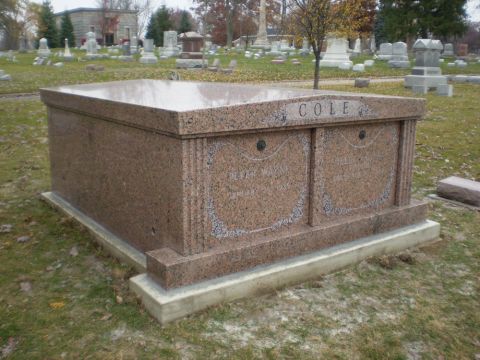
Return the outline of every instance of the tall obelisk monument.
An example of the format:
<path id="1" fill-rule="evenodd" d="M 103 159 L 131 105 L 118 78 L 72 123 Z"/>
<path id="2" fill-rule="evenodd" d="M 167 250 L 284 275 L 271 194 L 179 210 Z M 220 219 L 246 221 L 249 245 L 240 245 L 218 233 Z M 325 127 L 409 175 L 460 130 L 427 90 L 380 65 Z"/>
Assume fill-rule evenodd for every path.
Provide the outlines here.
<path id="1" fill-rule="evenodd" d="M 257 36 L 255 41 L 253 47 L 258 48 L 270 48 L 270 47 L 267 36 L 266 17 L 266 0 L 260 0 L 259 23 Z"/>

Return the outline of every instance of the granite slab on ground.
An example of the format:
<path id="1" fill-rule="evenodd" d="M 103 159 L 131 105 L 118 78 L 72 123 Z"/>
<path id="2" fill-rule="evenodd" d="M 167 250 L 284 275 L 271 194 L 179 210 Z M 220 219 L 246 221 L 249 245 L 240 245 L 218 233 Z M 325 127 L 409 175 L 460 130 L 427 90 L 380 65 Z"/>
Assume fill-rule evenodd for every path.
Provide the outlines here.
<path id="1" fill-rule="evenodd" d="M 453 200 L 467 204 L 475 206 L 480 207 L 480 182 L 475 181 L 454 176 L 452 176 L 442 180 L 438 183 L 437 190 L 438 195 L 444 198 Z"/>

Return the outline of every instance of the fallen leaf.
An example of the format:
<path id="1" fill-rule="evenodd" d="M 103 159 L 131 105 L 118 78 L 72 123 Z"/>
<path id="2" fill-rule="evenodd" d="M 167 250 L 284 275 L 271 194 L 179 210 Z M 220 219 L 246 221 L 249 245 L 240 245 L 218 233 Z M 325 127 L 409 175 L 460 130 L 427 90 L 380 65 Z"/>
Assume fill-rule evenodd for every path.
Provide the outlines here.
<path id="1" fill-rule="evenodd" d="M 106 314 L 100 318 L 100 320 L 105 321 L 109 320 L 112 316 L 112 314 L 110 313 L 108 313 Z"/>
<path id="2" fill-rule="evenodd" d="M 48 305 L 53 309 L 60 309 L 64 307 L 65 305 L 65 303 L 63 302 L 52 302 Z"/>

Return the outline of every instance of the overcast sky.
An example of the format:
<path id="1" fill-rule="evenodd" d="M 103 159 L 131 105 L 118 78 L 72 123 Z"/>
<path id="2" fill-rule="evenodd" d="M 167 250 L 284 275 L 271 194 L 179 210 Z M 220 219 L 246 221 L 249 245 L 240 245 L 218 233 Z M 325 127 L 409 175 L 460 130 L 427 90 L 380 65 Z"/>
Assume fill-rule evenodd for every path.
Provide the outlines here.
<path id="1" fill-rule="evenodd" d="M 79 7 L 96 7 L 96 0 L 51 0 L 55 12 L 60 12 L 69 9 L 73 9 Z M 168 7 L 184 9 L 189 9 L 192 5 L 192 0 L 153 0 L 154 4 L 154 8 L 164 4 Z M 474 0 L 469 0 L 467 9 L 468 13 L 472 19 L 476 21 L 480 21 L 480 10 L 475 8 L 475 3 L 479 2 Z M 34 0 L 37 2 L 41 2 L 41 0 Z"/>

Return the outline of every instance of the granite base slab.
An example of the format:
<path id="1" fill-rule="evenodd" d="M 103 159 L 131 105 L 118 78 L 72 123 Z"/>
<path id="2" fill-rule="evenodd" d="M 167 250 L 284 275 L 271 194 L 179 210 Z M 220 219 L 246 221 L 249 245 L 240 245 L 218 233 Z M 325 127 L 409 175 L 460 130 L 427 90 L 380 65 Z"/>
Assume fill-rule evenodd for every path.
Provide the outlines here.
<path id="1" fill-rule="evenodd" d="M 453 176 L 447 178 L 440 181 L 437 186 L 437 192 L 439 196 L 457 201 L 471 205 L 479 207 L 480 205 L 480 182 Z"/>
<path id="2" fill-rule="evenodd" d="M 162 324 L 172 321 L 219 303 L 225 302 L 269 292 L 282 287 L 314 279 L 321 275 L 338 270 L 373 256 L 395 253 L 413 247 L 423 245 L 436 240 L 440 233 L 440 224 L 427 220 L 420 223 L 377 235 L 373 235 L 306 255 L 264 266 L 260 266 L 254 269 L 172 290 L 165 290 L 153 279 L 147 273 L 130 278 L 130 288 L 142 301 L 148 312 Z"/>
<path id="3" fill-rule="evenodd" d="M 429 88 L 436 88 L 440 85 L 447 85 L 448 83 L 447 77 L 442 75 L 438 76 L 432 75 L 433 76 L 411 75 L 406 75 L 404 85 L 407 88 L 412 88 L 416 86 L 421 86 Z"/>
<path id="4" fill-rule="evenodd" d="M 445 198 L 432 193 L 432 194 L 427 195 L 428 198 L 437 201 L 442 201 L 450 204 L 456 206 L 476 211 L 480 211 L 480 207 L 475 206 L 467 204 L 454 200 Z"/>
<path id="5" fill-rule="evenodd" d="M 201 68 L 204 66 L 208 66 L 208 62 L 206 58 L 204 62 L 202 59 L 176 59 L 176 68 L 187 68 L 185 69 L 192 68 Z"/>
<path id="6" fill-rule="evenodd" d="M 183 256 L 167 247 L 147 252 L 147 271 L 164 289 L 169 289 L 189 285 L 194 283 L 245 270 L 264 264 L 268 264 L 295 256 L 302 255 L 370 235 L 382 233 L 393 229 L 425 221 L 427 214 L 427 202 L 412 201 L 410 205 L 391 208 L 365 215 L 360 215 L 334 222 L 328 222 L 314 227 L 307 225 L 291 228 L 282 234 L 276 233 L 272 235 L 265 234 L 253 237 L 248 240 L 231 243 L 226 246 L 220 246 L 201 253 L 188 256 Z"/>
<path id="7" fill-rule="evenodd" d="M 116 236 L 92 219 L 74 207 L 68 202 L 61 197 L 52 192 L 46 192 L 41 194 L 41 198 L 49 204 L 75 220 L 92 234 L 96 242 L 114 257 L 122 262 L 126 263 L 135 268 L 138 272 L 142 273 L 146 271 L 146 258 L 145 254 L 130 245 Z"/>

